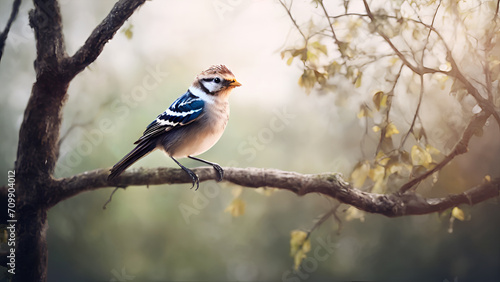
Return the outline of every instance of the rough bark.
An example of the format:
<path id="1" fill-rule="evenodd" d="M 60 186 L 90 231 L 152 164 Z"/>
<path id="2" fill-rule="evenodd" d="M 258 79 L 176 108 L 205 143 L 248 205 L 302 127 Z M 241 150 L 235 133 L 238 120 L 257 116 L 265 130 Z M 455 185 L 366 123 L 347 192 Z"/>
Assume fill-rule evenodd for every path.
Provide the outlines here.
<path id="1" fill-rule="evenodd" d="M 37 56 L 35 62 L 36 78 L 19 133 L 19 142 L 15 167 L 16 175 L 16 273 L 13 277 L 13 281 L 47 281 L 47 252 L 46 231 L 48 226 L 47 213 L 51 207 L 64 200 L 86 191 L 115 186 L 124 187 L 135 185 L 153 185 L 173 183 L 190 183 L 191 179 L 181 170 L 165 168 L 132 170 L 124 173 L 112 183 L 107 181 L 108 169 L 100 169 L 61 179 L 54 179 L 53 174 L 59 151 L 59 135 L 62 118 L 62 109 L 67 98 L 67 90 L 72 79 L 99 56 L 105 45 L 122 25 L 146 0 L 121 0 L 117 2 L 108 15 L 94 30 L 81 48 L 71 57 L 66 52 L 59 6 L 57 0 L 34 0 L 35 8 L 30 13 L 30 23 L 35 33 Z M 406 189 L 400 193 L 384 195 L 369 193 L 353 188 L 337 174 L 302 174 L 271 169 L 241 168 L 225 168 L 225 181 L 251 188 L 264 187 L 273 187 L 288 190 L 298 195 L 317 193 L 329 196 L 368 212 L 381 214 L 392 217 L 436 212 L 461 204 L 474 204 L 499 195 L 500 185 L 499 179 L 484 183 L 463 193 L 442 198 L 426 199 Z M 199 168 L 194 170 L 199 176 L 201 181 L 215 179 L 216 175 L 212 168 Z M 0 201 L 7 202 L 7 187 L 0 187 Z M 2 217 L 2 223 L 8 219 Z"/>
<path id="2" fill-rule="evenodd" d="M 76 75 L 97 58 L 104 46 L 126 20 L 146 0 L 123 0 L 118 2 L 109 14 L 93 32 L 82 48 L 72 57 L 67 56 L 62 28 L 62 21 L 58 2 L 54 0 L 34 0 L 34 8 L 30 13 L 30 24 L 35 33 L 37 56 L 34 64 L 36 73 L 36 81 L 33 86 L 31 95 L 24 113 L 24 118 L 20 129 L 17 156 L 15 167 L 16 175 L 17 202 L 16 213 L 16 268 L 13 281 L 45 281 L 47 277 L 47 249 L 46 240 L 48 201 L 53 192 L 53 182 L 52 176 L 58 156 L 58 147 L 59 135 L 62 118 L 62 108 L 67 98 L 67 90 L 70 82 Z"/>
<path id="3" fill-rule="evenodd" d="M 312 193 L 319 193 L 333 198 L 367 212 L 380 214 L 390 217 L 395 217 L 411 215 L 427 214 L 442 211 L 463 204 L 472 205 L 494 197 L 498 197 L 500 193 L 500 179 L 495 179 L 472 188 L 462 193 L 450 195 L 442 198 L 425 198 L 418 194 L 413 192 L 386 194 L 378 194 L 366 192 L 353 188 L 349 183 L 345 182 L 340 174 L 303 174 L 273 169 L 245 168 L 224 168 L 225 173 L 224 180 L 242 186 L 250 188 L 269 187 L 287 190 L 300 196 Z M 54 186 L 61 193 L 49 200 L 49 204 L 53 205 L 60 201 L 74 196 L 82 192 L 108 187 L 121 187 L 166 184 L 191 183 L 191 180 L 182 169 L 162 168 L 155 169 L 138 169 L 125 172 L 113 182 L 109 183 L 106 178 L 109 174 L 109 169 L 100 169 L 61 179 L 55 181 Z M 200 181 L 212 180 L 217 178 L 215 171 L 210 167 L 203 167 L 192 170 L 199 175 Z"/>

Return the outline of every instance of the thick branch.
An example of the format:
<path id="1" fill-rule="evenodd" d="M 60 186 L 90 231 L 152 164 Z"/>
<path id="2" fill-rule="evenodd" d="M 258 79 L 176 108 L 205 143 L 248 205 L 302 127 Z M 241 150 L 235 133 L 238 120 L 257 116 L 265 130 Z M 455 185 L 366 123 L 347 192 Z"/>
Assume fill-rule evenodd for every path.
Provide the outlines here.
<path id="1" fill-rule="evenodd" d="M 19 141 L 15 168 L 16 174 L 16 218 L 18 222 L 16 229 L 16 259 L 17 265 L 15 281 L 46 281 L 47 255 L 47 249 L 46 238 L 48 201 L 53 199 L 53 182 L 52 175 L 58 157 L 59 135 L 62 118 L 62 109 L 67 96 L 67 90 L 70 82 L 76 74 L 97 58 L 105 44 L 139 5 L 146 0 L 122 0 L 115 6 L 111 12 L 92 34 L 85 44 L 73 58 L 69 58 L 66 53 L 60 8 L 57 0 L 34 0 L 34 8 L 30 13 L 30 24 L 34 30 L 37 54 L 35 62 L 36 80 L 33 86 L 31 95 L 25 110 L 24 117 L 19 133 Z M 1 190 L 0 196 L 4 198 L 4 190 Z"/>
<path id="2" fill-rule="evenodd" d="M 93 31 L 85 43 L 70 59 L 69 66 L 73 76 L 80 72 L 94 61 L 95 61 L 102 51 L 106 43 L 110 40 L 123 24 L 134 12 L 137 8 L 144 4 L 146 0 L 119 0 L 114 6 L 110 12 L 106 17 Z"/>
<path id="3" fill-rule="evenodd" d="M 380 214 L 390 217 L 432 213 L 444 210 L 462 204 L 475 204 L 490 198 L 498 197 L 500 192 L 500 179 L 496 179 L 491 182 L 482 184 L 463 193 L 441 198 L 426 199 L 414 193 L 397 194 L 380 194 L 368 193 L 351 187 L 349 183 L 345 182 L 339 174 L 303 174 L 272 169 L 244 168 L 225 168 L 225 181 L 250 188 L 271 187 L 288 190 L 298 195 L 303 195 L 311 193 L 319 193 L 333 198 L 367 212 Z M 182 169 L 162 168 L 156 169 L 141 169 L 125 172 L 112 183 L 107 183 L 108 169 L 103 169 L 87 172 L 68 178 L 53 180 L 55 189 L 52 190 L 48 205 L 52 206 L 65 199 L 76 195 L 82 192 L 113 186 L 124 187 L 134 185 L 151 185 L 181 183 L 191 183 L 191 180 Z M 216 179 L 215 171 L 208 167 L 194 169 L 201 181 Z"/>

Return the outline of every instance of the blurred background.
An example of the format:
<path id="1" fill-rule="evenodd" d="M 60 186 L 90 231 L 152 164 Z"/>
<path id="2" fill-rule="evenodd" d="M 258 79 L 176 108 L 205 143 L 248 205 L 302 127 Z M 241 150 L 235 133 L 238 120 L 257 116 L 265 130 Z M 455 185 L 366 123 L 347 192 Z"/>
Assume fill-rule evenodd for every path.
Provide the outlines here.
<path id="1" fill-rule="evenodd" d="M 297 281 L 366 280 L 496 281 L 500 278 L 500 208 L 497 200 L 490 200 L 472 207 L 463 206 L 466 221 L 455 221 L 450 231 L 450 213 L 389 219 L 380 215 L 361 214 L 357 219 L 346 220 L 347 205 L 339 209 L 342 228 L 333 220 L 328 221 L 311 235 L 311 251 L 299 272 L 293 272 L 293 260 L 290 256 L 290 231 L 297 229 L 310 229 L 317 217 L 329 210 L 333 202 L 319 195 L 299 196 L 283 191 L 244 189 L 239 197 L 245 204 L 244 213 L 236 217 L 226 210 L 240 190 L 226 183 L 204 182 L 196 193 L 188 184 L 129 188 L 117 191 L 106 209 L 101 208 L 113 190 L 103 189 L 78 195 L 55 206 L 49 213 L 49 281 Z M 285 10 L 277 1 L 199 1 L 149 1 L 137 11 L 107 45 L 99 58 L 75 79 L 70 86 L 61 134 L 64 139 L 56 172 L 56 177 L 64 177 L 99 168 L 110 167 L 128 152 L 147 125 L 189 87 L 195 75 L 213 64 L 226 64 L 243 85 L 232 93 L 230 121 L 221 141 L 201 157 L 226 166 L 274 168 L 303 173 L 339 172 L 347 176 L 362 157 L 361 142 L 366 128 L 357 116 L 365 88 L 342 87 L 337 95 L 308 94 L 296 83 L 303 70 L 296 64 L 288 66 L 279 53 L 300 41 Z M 1 120 L 0 167 L 4 172 L 14 167 L 19 129 L 34 78 L 35 45 L 27 14 L 33 4 L 25 0 L 8 39 L 0 66 Z M 499 176 L 499 133 L 493 124 L 480 138 L 473 138 L 469 153 L 444 171 L 438 195 L 463 190 L 480 183 L 484 175 Z M 65 1 L 60 1 L 68 53 L 73 54 L 110 10 L 115 1 Z M 177 166 L 159 151 L 136 163 L 134 167 Z M 318 13 L 309 2 L 297 1 L 296 16 L 305 20 Z M 10 0 L 0 2 L 0 28 L 6 23 L 11 7 Z M 200 165 L 189 160 L 181 160 L 187 167 Z M 0 174 L 1 183 L 6 183 L 7 173 Z M 375 140 L 367 140 L 369 147 L 377 145 Z"/>

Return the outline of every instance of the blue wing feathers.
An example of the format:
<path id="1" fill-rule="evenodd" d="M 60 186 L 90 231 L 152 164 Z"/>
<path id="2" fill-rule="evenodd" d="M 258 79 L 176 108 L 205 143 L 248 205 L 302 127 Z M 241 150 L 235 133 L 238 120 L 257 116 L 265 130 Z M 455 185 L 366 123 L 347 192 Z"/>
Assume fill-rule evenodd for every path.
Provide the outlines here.
<path id="1" fill-rule="evenodd" d="M 202 113 L 205 104 L 203 100 L 193 94 L 188 90 L 186 93 L 173 102 L 171 106 L 148 125 L 141 138 L 135 142 L 136 144 L 142 141 L 156 136 L 175 127 L 183 126 L 199 118 Z"/>

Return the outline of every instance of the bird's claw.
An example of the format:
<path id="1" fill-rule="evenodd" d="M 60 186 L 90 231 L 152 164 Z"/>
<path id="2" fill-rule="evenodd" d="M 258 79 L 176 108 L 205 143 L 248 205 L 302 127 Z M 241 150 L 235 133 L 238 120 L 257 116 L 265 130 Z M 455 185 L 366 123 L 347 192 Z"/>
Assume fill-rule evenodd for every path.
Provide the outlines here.
<path id="1" fill-rule="evenodd" d="M 191 179 L 191 180 L 193 184 L 189 189 L 193 189 L 194 187 L 194 185 L 196 185 L 196 189 L 193 190 L 197 191 L 199 187 L 200 189 L 200 180 L 196 174 L 191 170 L 187 169 L 185 170 Z"/>
<path id="2" fill-rule="evenodd" d="M 213 167 L 217 172 L 217 177 L 216 181 L 219 182 L 223 180 L 224 171 L 220 165 L 214 163 L 213 166 Z"/>
<path id="3" fill-rule="evenodd" d="M 194 172 L 190 171 L 188 173 L 192 180 L 192 187 L 190 189 L 194 188 L 195 184 L 196 186 L 195 190 L 196 192 L 199 188 L 199 179 L 198 177 Z"/>

